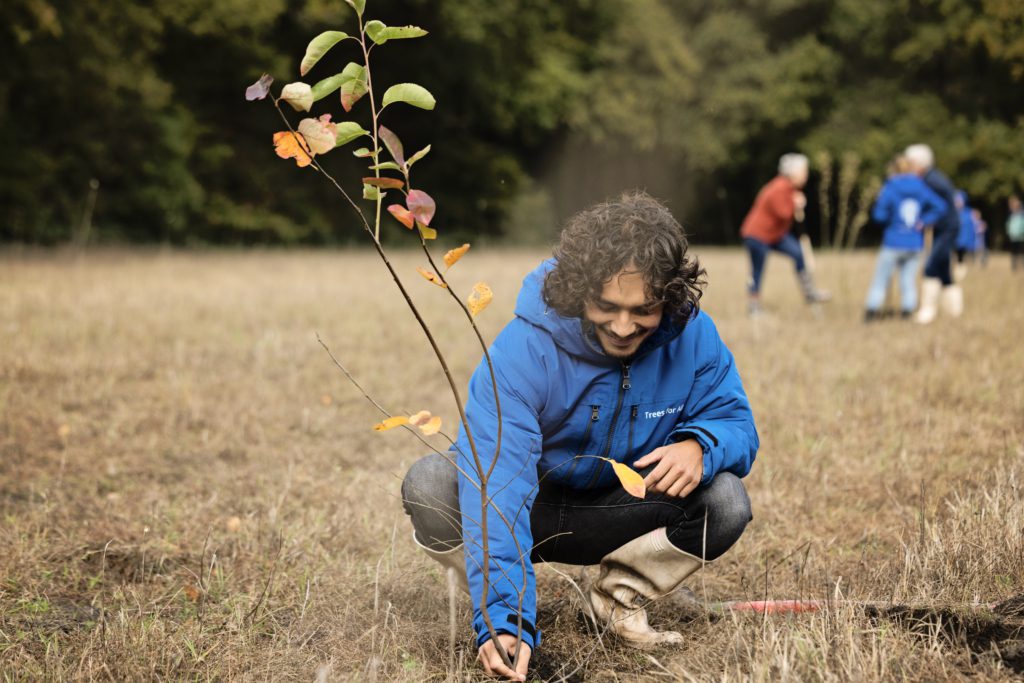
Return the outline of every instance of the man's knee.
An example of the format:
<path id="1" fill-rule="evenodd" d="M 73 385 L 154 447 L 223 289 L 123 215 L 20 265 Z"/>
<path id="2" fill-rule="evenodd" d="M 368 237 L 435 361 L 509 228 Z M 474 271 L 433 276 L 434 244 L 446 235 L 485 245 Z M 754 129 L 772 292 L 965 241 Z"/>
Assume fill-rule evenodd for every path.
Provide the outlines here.
<path id="1" fill-rule="evenodd" d="M 457 470 L 450 460 L 440 454 L 434 453 L 421 458 L 412 465 L 403 480 L 402 489 L 403 506 L 412 521 L 418 542 L 434 550 L 444 550 L 461 543 L 461 518 L 459 508 Z"/>
<path id="2" fill-rule="evenodd" d="M 703 497 L 707 512 L 708 538 L 714 540 L 713 544 L 709 543 L 707 560 L 711 560 L 722 554 L 737 541 L 752 518 L 751 504 L 745 488 L 741 480 L 730 472 L 721 472 L 712 479 Z"/>
<path id="3" fill-rule="evenodd" d="M 438 453 L 431 453 L 416 461 L 409 469 L 402 483 L 402 498 L 408 513 L 410 506 L 434 506 L 439 501 L 450 503 L 454 499 L 457 503 L 457 471 L 450 460 Z"/>

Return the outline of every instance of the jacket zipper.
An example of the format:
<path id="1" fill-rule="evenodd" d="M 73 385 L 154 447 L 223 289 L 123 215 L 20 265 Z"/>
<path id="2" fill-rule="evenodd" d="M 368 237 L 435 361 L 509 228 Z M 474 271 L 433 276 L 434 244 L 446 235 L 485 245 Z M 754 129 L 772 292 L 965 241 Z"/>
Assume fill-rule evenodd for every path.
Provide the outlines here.
<path id="1" fill-rule="evenodd" d="M 621 412 L 623 401 L 625 396 L 625 392 L 631 388 L 630 367 L 629 363 L 623 363 L 621 371 L 621 382 L 616 407 L 612 419 L 602 456 L 606 458 L 609 457 L 618 418 Z M 595 470 L 587 486 L 588 489 L 594 486 L 607 463 L 604 461 L 599 461 L 598 466 Z"/>
<path id="2" fill-rule="evenodd" d="M 586 445 L 590 435 L 593 425 L 599 418 L 599 405 L 591 405 L 592 412 L 590 418 L 586 426 L 584 434 L 580 443 L 579 450 L 582 450 Z M 577 457 L 583 453 L 578 453 L 565 479 L 566 482 L 570 481 L 581 459 Z"/>

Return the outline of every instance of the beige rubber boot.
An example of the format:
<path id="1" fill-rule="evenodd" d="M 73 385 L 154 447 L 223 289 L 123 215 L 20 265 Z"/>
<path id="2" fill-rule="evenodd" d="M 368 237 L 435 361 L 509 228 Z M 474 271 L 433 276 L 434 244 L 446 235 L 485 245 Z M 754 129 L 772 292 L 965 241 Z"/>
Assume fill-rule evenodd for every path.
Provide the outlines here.
<path id="1" fill-rule="evenodd" d="M 645 648 L 666 644 L 677 644 L 683 642 L 682 634 L 672 631 L 658 632 L 649 625 L 643 604 L 672 592 L 688 577 L 702 567 L 704 561 L 672 546 L 663 527 L 633 540 L 605 556 L 601 562 L 600 574 L 590 591 L 590 599 L 596 618 L 608 623 L 610 630 L 631 646 Z"/>
<path id="2" fill-rule="evenodd" d="M 944 312 L 953 317 L 961 317 L 964 308 L 963 291 L 960 285 L 955 284 L 943 288 L 941 295 L 941 306 Z"/>
<path id="3" fill-rule="evenodd" d="M 921 303 L 915 318 L 915 322 L 922 324 L 929 324 L 933 322 L 938 312 L 938 301 L 942 288 L 942 284 L 940 280 L 936 278 L 926 278 L 922 281 L 921 292 Z"/>
<path id="4" fill-rule="evenodd" d="M 415 545 L 444 568 L 446 577 L 451 577 L 457 587 L 464 593 L 469 595 L 468 583 L 465 565 L 465 559 L 463 550 L 464 544 L 458 546 L 449 550 L 439 551 L 428 548 L 419 542 L 414 531 L 413 538 Z"/>

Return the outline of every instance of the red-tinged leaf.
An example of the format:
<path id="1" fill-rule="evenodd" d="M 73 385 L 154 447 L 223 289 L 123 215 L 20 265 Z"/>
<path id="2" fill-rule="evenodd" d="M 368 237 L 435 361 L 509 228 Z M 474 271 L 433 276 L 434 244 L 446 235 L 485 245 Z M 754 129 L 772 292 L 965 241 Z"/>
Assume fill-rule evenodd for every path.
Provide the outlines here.
<path id="1" fill-rule="evenodd" d="M 363 158 L 374 157 L 374 153 L 369 149 L 364 147 L 365 148 L 359 148 L 353 151 L 353 155 L 358 158 Z"/>
<path id="2" fill-rule="evenodd" d="M 637 498 L 645 498 L 646 488 L 643 478 L 640 474 L 625 464 L 607 458 L 603 458 L 612 464 L 613 469 L 623 488 L 626 492 Z"/>
<path id="3" fill-rule="evenodd" d="M 474 317 L 486 308 L 491 302 L 493 298 L 493 292 L 489 286 L 484 282 L 477 282 L 474 286 L 467 300 L 467 305 L 471 313 Z"/>
<path id="4" fill-rule="evenodd" d="M 417 220 L 428 226 L 434 216 L 436 209 L 436 205 L 433 199 L 425 192 L 421 190 L 411 190 L 408 194 L 406 200 L 409 209 Z"/>
<path id="5" fill-rule="evenodd" d="M 273 79 L 269 74 L 264 73 L 258 81 L 247 87 L 246 92 L 246 100 L 250 101 L 263 99 L 268 95 Z"/>
<path id="6" fill-rule="evenodd" d="M 424 240 L 432 240 L 437 238 L 437 232 L 434 228 L 429 227 L 418 221 L 416 223 L 418 229 Z"/>
<path id="7" fill-rule="evenodd" d="M 409 418 L 404 416 L 394 416 L 388 418 L 377 424 L 372 428 L 376 431 L 380 432 L 389 430 L 409 423 Z"/>
<path id="8" fill-rule="evenodd" d="M 346 112 L 350 112 L 356 102 L 368 93 L 368 87 L 366 81 L 358 78 L 354 78 L 346 81 L 340 86 L 340 100 L 343 108 Z"/>
<path id="9" fill-rule="evenodd" d="M 298 126 L 298 133 L 303 136 L 309 148 L 313 154 L 323 154 L 332 150 L 336 146 L 337 132 L 337 125 L 330 122 L 331 114 L 324 114 L 317 119 L 308 118 L 301 120 Z"/>
<path id="10" fill-rule="evenodd" d="M 298 167 L 303 167 L 310 165 L 312 161 L 307 144 L 301 135 L 295 134 L 289 131 L 282 131 L 274 134 L 273 139 L 275 147 L 275 151 L 279 157 L 285 159 L 294 158 Z"/>
<path id="11" fill-rule="evenodd" d="M 405 207 L 398 204 L 393 204 L 388 207 L 388 211 L 392 214 L 395 219 L 399 221 L 402 225 L 411 230 L 415 224 L 415 219 L 411 213 Z"/>
<path id="12" fill-rule="evenodd" d="M 422 277 L 428 281 L 442 288 L 447 288 L 447 285 L 434 273 L 421 267 L 417 267 L 417 270 Z"/>
<path id="13" fill-rule="evenodd" d="M 379 188 L 390 189 L 400 189 L 404 186 L 404 182 L 399 179 L 384 177 L 364 177 L 361 181 L 365 184 L 374 186 Z"/>
<path id="14" fill-rule="evenodd" d="M 397 135 L 381 124 L 378 129 L 379 136 L 382 141 L 396 163 L 400 166 L 405 166 L 404 150 L 403 146 Z"/>
<path id="15" fill-rule="evenodd" d="M 470 243 L 465 243 L 461 246 L 450 250 L 445 253 L 443 259 L 447 268 L 452 267 L 470 248 Z"/>

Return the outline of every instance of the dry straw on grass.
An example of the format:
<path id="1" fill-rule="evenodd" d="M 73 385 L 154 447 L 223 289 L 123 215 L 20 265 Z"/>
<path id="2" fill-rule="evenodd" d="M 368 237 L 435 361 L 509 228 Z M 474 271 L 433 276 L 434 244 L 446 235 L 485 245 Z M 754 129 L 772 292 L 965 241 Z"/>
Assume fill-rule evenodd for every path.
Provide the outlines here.
<path id="1" fill-rule="evenodd" d="M 0 256 L 0 623 L 0 671 L 6 679 L 458 680 L 477 680 L 466 599 L 456 604 L 461 627 L 455 656 L 449 652 L 446 588 L 438 568 L 416 552 L 398 499 L 399 477 L 424 448 L 406 435 L 371 431 L 378 415 L 339 374 L 314 339 L 319 333 L 373 395 L 396 413 L 428 407 L 454 426 L 455 414 L 427 349 L 372 254 L 357 252 L 178 253 L 90 252 L 81 259 L 50 253 Z M 546 640 L 534 659 L 537 678 L 580 680 L 872 680 L 1009 679 L 1024 666 L 1021 605 L 1007 600 L 1024 592 L 1024 417 L 1022 284 L 999 257 L 965 281 L 968 313 L 923 329 L 895 322 L 863 327 L 858 314 L 873 262 L 869 253 L 819 258 L 820 279 L 838 295 L 821 320 L 803 308 L 785 263 L 770 262 L 765 298 L 776 314 L 754 326 L 743 314 L 745 262 L 740 251 L 705 251 L 711 284 L 704 302 L 735 354 L 758 419 L 763 446 L 748 483 L 756 517 L 737 547 L 711 566 L 693 588 L 710 599 L 815 598 L 828 602 L 821 613 L 788 617 L 708 614 L 685 600 L 664 600 L 652 609 L 654 623 L 688 633 L 685 646 L 642 654 L 593 636 L 577 591 L 587 574 L 571 567 L 539 567 L 540 620 Z M 495 288 L 495 303 L 479 319 L 490 339 L 510 315 L 520 279 L 544 254 L 483 250 L 451 272 L 462 289 L 483 278 Z M 437 288 L 425 283 L 413 288 L 464 382 L 480 357 Z M 397 265 L 412 273 L 416 258 L 400 253 Z"/>

